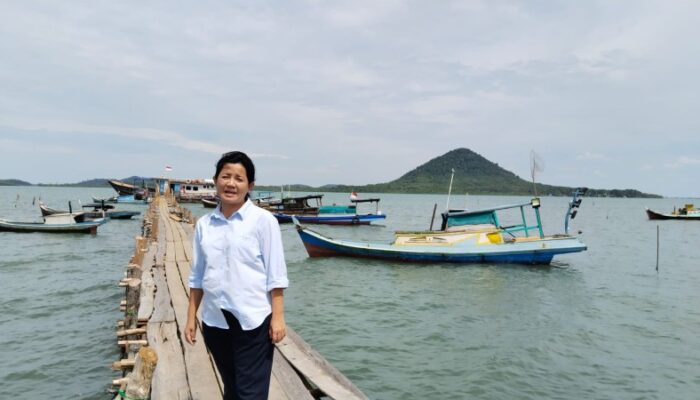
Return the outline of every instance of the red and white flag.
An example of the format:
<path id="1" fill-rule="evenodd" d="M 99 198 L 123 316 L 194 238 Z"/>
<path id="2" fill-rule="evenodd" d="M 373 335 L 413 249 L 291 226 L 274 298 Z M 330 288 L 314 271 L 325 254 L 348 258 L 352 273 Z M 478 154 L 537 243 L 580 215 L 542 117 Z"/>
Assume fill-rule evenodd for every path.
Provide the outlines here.
<path id="1" fill-rule="evenodd" d="M 350 199 L 352 200 L 356 200 L 358 199 L 358 195 L 355 191 L 351 192 Z"/>
<path id="2" fill-rule="evenodd" d="M 166 172 L 172 171 L 174 169 L 170 166 L 166 166 L 165 169 Z"/>

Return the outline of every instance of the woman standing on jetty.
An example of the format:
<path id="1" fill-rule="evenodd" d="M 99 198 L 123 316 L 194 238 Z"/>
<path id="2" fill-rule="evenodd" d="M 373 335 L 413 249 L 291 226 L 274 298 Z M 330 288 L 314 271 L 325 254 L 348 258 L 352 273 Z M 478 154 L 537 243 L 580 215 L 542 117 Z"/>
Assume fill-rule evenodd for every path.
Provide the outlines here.
<path id="1" fill-rule="evenodd" d="M 185 340 L 192 345 L 196 339 L 196 313 L 202 302 L 202 332 L 205 343 L 213 356 L 224 383 L 224 399 L 251 400 L 266 400 L 268 396 L 274 345 L 285 337 L 286 331 L 284 315 L 283 291 L 288 285 L 288 281 L 279 224 L 272 214 L 254 205 L 249 199 L 249 192 L 254 188 L 255 170 L 252 160 L 242 152 L 235 151 L 224 154 L 217 163 L 214 179 L 220 201 L 217 208 L 199 219 L 195 227 L 192 270 L 189 279 L 190 295 Z"/>

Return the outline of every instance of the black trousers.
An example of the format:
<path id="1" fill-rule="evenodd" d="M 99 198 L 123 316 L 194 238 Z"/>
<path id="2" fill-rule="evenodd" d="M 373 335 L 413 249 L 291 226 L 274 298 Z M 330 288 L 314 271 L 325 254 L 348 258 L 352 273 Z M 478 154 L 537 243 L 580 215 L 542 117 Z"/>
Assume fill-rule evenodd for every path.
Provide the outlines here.
<path id="1" fill-rule="evenodd" d="M 224 383 L 224 400 L 267 400 L 270 382 L 274 347 L 269 336 L 269 330 L 271 315 L 269 315 L 259 327 L 248 331 L 243 330 L 238 320 L 228 311 L 223 310 L 229 329 L 224 329 L 208 326 L 203 323 L 202 333 L 207 347 L 211 353 Z"/>

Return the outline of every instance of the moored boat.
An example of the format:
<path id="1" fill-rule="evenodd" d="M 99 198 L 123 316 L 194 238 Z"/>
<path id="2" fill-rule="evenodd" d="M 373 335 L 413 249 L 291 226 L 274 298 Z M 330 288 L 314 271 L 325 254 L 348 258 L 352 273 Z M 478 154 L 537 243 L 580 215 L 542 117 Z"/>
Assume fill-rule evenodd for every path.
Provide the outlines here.
<path id="1" fill-rule="evenodd" d="M 539 198 L 533 198 L 530 202 L 472 211 L 449 211 L 442 214 L 443 228 L 438 231 L 396 231 L 394 241 L 390 243 L 379 243 L 339 240 L 328 237 L 309 229 L 295 221 L 298 233 L 310 257 L 344 256 L 413 262 L 490 263 L 549 264 L 555 255 L 585 251 L 588 248 L 575 237 L 568 234 L 568 220 L 574 217 L 581 199 L 577 197 L 586 191 L 582 189 L 575 192 L 565 218 L 565 233 L 549 236 L 544 235 L 539 213 L 540 203 Z M 520 209 L 521 223 L 505 227 L 500 224 L 498 213 L 510 209 Z M 524 208 L 530 206 L 536 217 L 536 223 L 530 225 L 526 219 Z"/>
<path id="2" fill-rule="evenodd" d="M 152 198 L 137 199 L 135 195 L 119 195 L 109 198 L 102 198 L 92 197 L 93 202 L 98 203 L 103 203 L 101 202 L 110 203 L 115 203 L 138 204 L 148 204 Z"/>
<path id="3" fill-rule="evenodd" d="M 72 214 L 66 213 L 64 214 L 55 214 L 44 217 L 44 222 L 27 222 L 9 221 L 4 219 L 0 219 L 0 231 L 4 231 L 22 233 L 34 233 L 38 232 L 51 233 L 89 233 L 96 234 L 98 227 L 108 221 L 106 218 L 85 221 L 83 213 L 78 213 Z"/>
<path id="4" fill-rule="evenodd" d="M 148 197 L 148 190 L 128 183 L 116 180 L 109 180 L 108 182 L 116 192 L 120 195 L 133 195 L 136 200 L 143 200 Z"/>
<path id="5" fill-rule="evenodd" d="M 700 220 L 700 209 L 695 208 L 693 204 L 687 204 L 683 207 L 678 209 L 674 209 L 671 213 L 660 213 L 646 208 L 647 217 L 651 220 Z"/>
<path id="6" fill-rule="evenodd" d="M 120 210 L 116 210 L 113 205 L 104 203 L 104 201 L 100 203 L 90 203 L 81 206 L 84 208 L 94 208 L 90 211 L 83 211 L 82 214 L 88 219 L 98 219 L 102 218 L 117 219 L 129 219 L 140 214 L 138 211 Z M 42 203 L 39 204 L 42 216 L 48 216 L 58 214 L 71 213 L 68 211 L 60 210 L 49 207 Z"/>
<path id="7" fill-rule="evenodd" d="M 201 198 L 200 200 L 204 208 L 216 208 L 218 205 L 218 198 L 214 196 L 210 197 Z"/>
<path id="8" fill-rule="evenodd" d="M 386 215 L 382 214 L 378 209 L 379 198 L 368 199 L 351 199 L 352 204 L 348 206 L 322 206 L 322 199 L 323 195 L 309 195 L 307 196 L 283 198 L 280 202 L 268 204 L 262 207 L 270 210 L 280 223 L 292 223 L 292 217 L 296 217 L 299 222 L 309 224 L 346 225 L 367 225 L 374 221 L 385 219 Z M 376 211 L 373 213 L 358 213 L 358 203 L 365 203 L 376 204 Z"/>
<path id="9" fill-rule="evenodd" d="M 179 202 L 192 202 L 197 203 L 203 198 L 209 198 L 217 195 L 214 181 L 211 179 L 170 179 L 168 180 L 164 180 L 159 183 L 161 192 L 165 194 L 167 184 L 167 190 L 174 194 L 176 198 Z"/>

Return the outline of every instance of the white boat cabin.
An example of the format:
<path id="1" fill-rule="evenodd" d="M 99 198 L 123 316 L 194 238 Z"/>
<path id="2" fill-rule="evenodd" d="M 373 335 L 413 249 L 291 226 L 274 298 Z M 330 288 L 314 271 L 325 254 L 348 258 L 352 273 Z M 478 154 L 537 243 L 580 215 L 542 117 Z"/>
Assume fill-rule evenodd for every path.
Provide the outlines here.
<path id="1" fill-rule="evenodd" d="M 169 189 L 180 202 L 198 202 L 203 198 L 212 197 L 216 195 L 216 188 L 213 179 L 188 179 L 186 180 L 176 180 L 160 181 L 160 187 L 161 193 L 165 192 L 166 183 Z"/>

